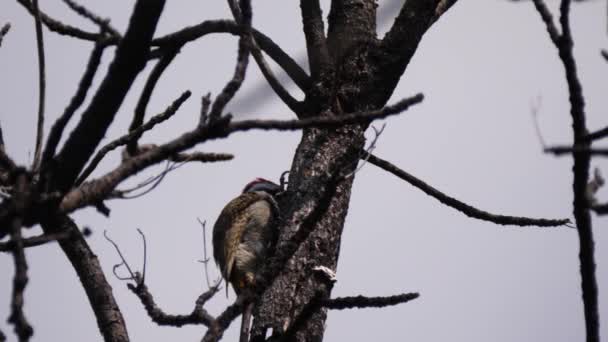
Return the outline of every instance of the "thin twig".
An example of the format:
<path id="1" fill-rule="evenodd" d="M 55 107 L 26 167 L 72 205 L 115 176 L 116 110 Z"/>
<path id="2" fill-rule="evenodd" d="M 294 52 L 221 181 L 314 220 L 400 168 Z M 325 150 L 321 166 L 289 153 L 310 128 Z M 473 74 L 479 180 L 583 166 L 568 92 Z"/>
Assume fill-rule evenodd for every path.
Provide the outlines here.
<path id="1" fill-rule="evenodd" d="M 408 302 L 419 297 L 419 293 L 407 293 L 397 295 L 382 297 L 367 297 L 362 295 L 350 297 L 342 297 L 324 300 L 320 303 L 326 308 L 334 310 L 339 310 L 357 308 L 379 308 L 396 305 Z"/>
<path id="2" fill-rule="evenodd" d="M 244 80 L 248 64 L 251 45 L 251 11 L 241 8 L 242 23 L 243 31 L 239 40 L 237 56 L 237 60 L 234 73 L 232 78 L 225 86 L 220 94 L 216 98 L 212 106 L 209 116 L 209 121 L 214 121 L 218 119 L 223 112 L 225 107 L 234 96 Z"/>
<path id="3" fill-rule="evenodd" d="M 344 178 L 348 178 L 353 176 L 363 168 L 366 164 L 368 160 L 369 155 L 375 150 L 376 146 L 376 144 L 380 136 L 383 132 L 386 126 L 386 123 L 383 123 L 381 128 L 379 129 L 372 125 L 372 128 L 374 132 L 374 137 L 368 147 L 364 150 L 367 154 L 366 156 L 362 156 L 360 165 L 353 171 L 350 173 L 344 176 Z"/>
<path id="4" fill-rule="evenodd" d="M 80 29 L 76 27 L 71 26 L 50 17 L 43 12 L 41 10 L 40 13 L 41 19 L 44 25 L 50 30 L 59 34 L 81 39 L 92 41 L 97 41 L 104 37 L 100 34 L 85 31 Z M 32 4 L 29 0 L 17 0 L 23 7 L 30 12 L 30 14 L 34 15 L 34 8 Z"/>
<path id="5" fill-rule="evenodd" d="M 175 114 L 182 104 L 190 97 L 191 93 L 190 91 L 186 91 L 177 99 L 163 112 L 154 116 L 146 123 L 131 131 L 127 134 L 109 143 L 99 150 L 86 169 L 81 174 L 75 182 L 76 186 L 82 184 L 86 179 L 96 168 L 106 154 L 121 146 L 126 144 L 133 139 L 138 138 L 143 133 L 152 129 L 156 125 L 168 119 Z"/>
<path id="6" fill-rule="evenodd" d="M 281 84 L 266 61 L 250 30 L 245 29 L 243 33 L 248 35 L 247 38 L 249 41 L 251 52 L 257 64 L 268 83 L 277 95 L 292 111 L 298 115 L 302 114 L 303 104 L 292 97 L 289 93 Z M 242 13 L 236 6 L 234 0 L 228 0 L 232 12 L 236 22 L 243 24 L 242 21 Z"/>
<path id="7" fill-rule="evenodd" d="M 63 0 L 72 10 L 81 16 L 89 20 L 99 26 L 102 32 L 106 32 L 118 40 L 122 38 L 120 33 L 114 28 L 110 24 L 109 19 L 103 19 L 92 12 L 82 5 L 77 3 L 72 0 Z"/>
<path id="8" fill-rule="evenodd" d="M 104 230 L 104 231 L 103 235 L 105 239 L 113 245 L 119 256 L 122 262 L 113 266 L 113 272 L 116 277 L 121 280 L 134 280 L 138 279 L 137 274 L 132 271 L 127 261 L 126 260 L 117 244 L 107 235 L 107 230 Z M 116 272 L 116 269 L 124 265 L 128 271 L 130 275 L 130 277 L 123 277 L 119 276 Z"/>
<path id="9" fill-rule="evenodd" d="M 185 44 L 200 38 L 205 35 L 213 33 L 229 33 L 235 35 L 241 35 L 243 32 L 243 27 L 234 21 L 228 20 L 208 20 L 197 25 L 191 26 L 164 36 L 157 38 L 152 41 L 152 45 L 162 48 L 179 44 Z M 311 81 L 308 75 L 293 58 L 283 51 L 272 39 L 260 32 L 252 28 L 252 33 L 256 42 L 264 52 L 276 62 L 302 91 L 306 92 L 311 86 Z"/>
<path id="10" fill-rule="evenodd" d="M 509 216 L 493 214 L 476 208 L 447 195 L 429 185 L 392 164 L 371 154 L 364 153 L 363 156 L 368 156 L 368 161 L 384 170 L 389 172 L 411 184 L 442 203 L 457 210 L 470 217 L 503 225 L 533 226 L 548 227 L 563 226 L 571 221 L 567 219 L 549 219 L 539 218 L 541 219 L 523 217 Z"/>
<path id="11" fill-rule="evenodd" d="M 144 87 L 141 95 L 136 106 L 134 114 L 129 130 L 130 133 L 139 128 L 143 123 L 145 117 L 146 109 L 154 89 L 161 76 L 168 66 L 179 52 L 180 47 L 176 47 L 165 54 L 154 67 L 149 76 Z M 137 149 L 137 142 L 141 135 L 140 134 L 133 137 L 127 144 L 127 150 L 130 154 L 134 154 Z"/>
<path id="12" fill-rule="evenodd" d="M 75 112 L 83 103 L 90 88 L 96 72 L 100 64 L 102 55 L 104 50 L 107 46 L 107 41 L 97 41 L 92 51 L 90 56 L 84 73 L 80 81 L 76 92 L 61 116 L 56 120 L 52 127 L 48 137 L 42 160 L 42 165 L 46 165 L 54 156 L 64 130 L 67 124 Z"/>
<path id="13" fill-rule="evenodd" d="M 46 244 L 50 242 L 54 242 L 60 240 L 70 237 L 71 232 L 60 232 L 58 233 L 42 234 L 38 236 L 27 238 L 22 239 L 22 247 L 25 248 L 34 247 Z M 15 248 L 15 244 L 13 241 L 9 241 L 5 243 L 0 243 L 0 252 L 12 252 Z"/>
<path id="14" fill-rule="evenodd" d="M 540 14 L 541 18 L 545 24 L 548 33 L 550 38 L 555 45 L 559 44 L 560 34 L 558 30 L 553 21 L 553 18 L 548 8 L 543 0 L 532 0 L 535 6 L 538 13 Z"/>
<path id="15" fill-rule="evenodd" d="M 199 121 L 199 126 L 203 126 L 203 125 L 207 124 L 207 122 L 209 111 L 211 104 L 211 95 L 212 94 L 208 93 L 206 95 L 201 98 L 201 109 Z"/>
<path id="16" fill-rule="evenodd" d="M 0 30 L 0 45 L 1 47 L 2 43 L 4 37 L 9 31 L 11 27 L 10 23 L 6 23 Z"/>
<path id="17" fill-rule="evenodd" d="M 212 287 L 210 279 L 209 274 L 208 264 L 210 259 L 208 258 L 207 253 L 206 231 L 206 221 L 202 221 L 197 216 L 197 219 L 202 228 L 203 238 L 203 260 L 199 261 L 204 264 L 204 269 L 205 277 L 208 288 Z M 215 286 L 220 283 L 217 281 Z M 221 282 L 221 277 L 219 277 L 219 281 Z"/>
<path id="18" fill-rule="evenodd" d="M 591 148 L 587 146 L 553 146 L 544 148 L 544 152 L 552 154 L 556 156 L 569 155 L 575 155 L 579 154 L 593 156 L 608 156 L 608 148 Z"/>
<path id="19" fill-rule="evenodd" d="M 147 247 L 146 238 L 141 229 L 137 228 L 138 233 L 141 235 L 143 244 L 143 267 L 141 279 L 141 284 L 145 283 L 146 272 L 147 258 Z"/>
<path id="20" fill-rule="evenodd" d="M 531 114 L 537 137 L 543 149 L 547 147 L 544 137 L 543 137 L 538 118 L 539 116 L 539 112 L 542 105 L 542 97 L 538 96 L 535 100 L 536 101 L 531 101 Z"/>
<path id="21" fill-rule="evenodd" d="M 36 141 L 33 168 L 34 172 L 38 170 L 41 162 L 42 144 L 43 139 L 45 100 L 45 93 L 46 91 L 45 86 L 46 82 L 45 69 L 45 58 L 43 34 L 42 28 L 41 17 L 38 4 L 38 0 L 33 0 L 35 25 L 38 56 L 39 88 L 38 118 L 37 122 Z"/>
<path id="22" fill-rule="evenodd" d="M 217 289 L 212 288 L 200 295 L 196 302 L 195 307 L 191 313 L 186 315 L 173 315 L 165 313 L 162 309 L 157 306 L 152 295 L 145 284 L 136 277 L 135 282 L 139 285 L 127 284 L 127 287 L 140 299 L 152 321 L 161 326 L 171 326 L 180 327 L 186 325 L 200 325 L 211 326 L 214 319 L 203 307 L 206 301 L 212 297 L 217 291 Z"/>
<path id="23" fill-rule="evenodd" d="M 608 127 L 606 127 L 604 128 L 589 134 L 584 137 L 585 141 L 588 141 L 586 142 L 597 140 L 605 137 L 608 136 Z"/>

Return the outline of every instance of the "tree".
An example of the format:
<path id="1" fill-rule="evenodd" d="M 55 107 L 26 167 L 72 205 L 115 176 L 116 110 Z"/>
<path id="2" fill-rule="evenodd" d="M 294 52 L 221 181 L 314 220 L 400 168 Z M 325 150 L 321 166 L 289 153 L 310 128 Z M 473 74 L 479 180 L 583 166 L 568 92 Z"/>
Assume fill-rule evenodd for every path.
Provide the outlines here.
<path id="1" fill-rule="evenodd" d="M 17 331 L 25 338 L 28 332 L 25 317 L 20 315 L 21 288 L 27 281 L 21 243 L 28 245 L 37 240 L 57 240 L 81 279 L 106 340 L 125 340 L 127 335 L 121 315 L 101 268 L 80 232 L 67 215 L 89 205 L 107 214 L 106 199 L 127 195 L 116 191 L 119 184 L 127 178 L 162 161 L 214 161 L 231 158 L 225 154 L 184 153 L 187 149 L 205 141 L 225 137 L 234 132 L 256 128 L 304 129 L 292 163 L 287 195 L 282 201 L 284 220 L 277 256 L 267 270 L 268 288 L 261 296 L 253 329 L 254 336 L 263 335 L 267 327 L 299 340 L 322 339 L 327 306 L 338 305 L 329 300 L 332 284 L 325 273 L 313 271 L 319 265 L 335 270 L 352 184 L 359 158 L 388 169 L 441 201 L 474 217 L 504 224 L 560 226 L 566 221 L 494 215 L 476 209 L 437 191 L 364 151 L 364 132 L 372 120 L 395 114 L 423 100 L 421 96 L 410 97 L 391 106 L 385 106 L 423 36 L 452 5 L 454 1 L 406 1 L 393 26 L 382 40 L 375 40 L 375 4 L 367 1 L 334 1 L 329 12 L 327 38 L 325 38 L 319 5 L 315 2 L 303 2 L 301 7 L 308 54 L 310 76 L 260 32 L 250 30 L 247 2 L 231 3 L 235 21 L 210 21 L 152 39 L 164 5 L 163 1 L 137 3 L 124 35 L 77 6 L 71 6 L 100 25 L 100 34 L 58 25 L 43 14 L 36 22 L 41 33 L 42 23 L 52 30 L 70 33 L 80 39 L 97 41 L 79 89 L 61 119 L 54 123 L 44 145 L 38 143 L 30 171 L 18 167 L 9 157 L 3 158 L 3 166 L 9 173 L 10 196 L 3 202 L 3 227 L 10 227 L 11 241 L 5 247 L 13 252 L 16 266 L 13 315 Z M 203 35 L 218 32 L 240 35 L 238 60 L 233 78 L 218 96 L 205 98 L 199 124 L 184 135 L 157 146 L 137 143 L 141 134 L 159 121 L 168 119 L 190 95 L 187 91 L 162 113 L 144 124 L 144 116 L 151 94 L 161 75 L 181 50 Z M 226 115 L 225 107 L 240 86 L 247 66 L 249 51 L 277 95 L 297 116 L 299 120 L 283 121 L 235 120 Z M 110 172 L 85 180 L 95 168 L 95 152 L 138 74 L 158 58 L 143 88 L 129 128 L 130 134 L 111 146 L 127 145 L 127 156 Z M 83 101 L 104 49 L 117 45 L 116 55 L 77 124 L 59 150 L 62 127 Z M 304 101 L 295 100 L 270 73 L 260 49 L 284 69 L 305 94 Z M 28 227 L 42 225 L 45 234 L 34 240 L 21 239 L 21 226 Z M 220 325 L 223 329 L 239 312 L 238 302 L 221 316 Z M 132 289 L 142 298 L 147 298 L 146 284 L 137 280 Z M 190 318 L 216 328 L 211 317 L 203 315 Z M 37 17 L 36 2 L 19 1 Z M 577 187 L 580 211 L 580 193 L 588 181 L 579 179 Z M 416 295 L 406 295 L 396 299 L 408 300 Z"/>

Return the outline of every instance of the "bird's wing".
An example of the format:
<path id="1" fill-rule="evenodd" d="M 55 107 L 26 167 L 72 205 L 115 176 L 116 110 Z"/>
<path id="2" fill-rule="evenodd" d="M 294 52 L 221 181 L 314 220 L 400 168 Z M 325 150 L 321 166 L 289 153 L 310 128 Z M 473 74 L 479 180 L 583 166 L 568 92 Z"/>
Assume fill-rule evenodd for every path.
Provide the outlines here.
<path id="1" fill-rule="evenodd" d="M 218 218 L 214 226 L 213 233 L 213 242 L 214 246 L 223 246 L 213 251 L 216 262 L 221 269 L 222 275 L 227 282 L 229 282 L 234 262 L 234 253 L 228 252 L 236 249 L 227 247 L 237 247 L 233 244 L 240 242 L 243 229 L 245 228 L 247 222 L 246 217 L 246 208 L 260 199 L 259 194 L 252 192 L 242 194 L 229 202 L 224 208 Z M 227 242 L 232 242 L 232 245 L 228 245 Z"/>

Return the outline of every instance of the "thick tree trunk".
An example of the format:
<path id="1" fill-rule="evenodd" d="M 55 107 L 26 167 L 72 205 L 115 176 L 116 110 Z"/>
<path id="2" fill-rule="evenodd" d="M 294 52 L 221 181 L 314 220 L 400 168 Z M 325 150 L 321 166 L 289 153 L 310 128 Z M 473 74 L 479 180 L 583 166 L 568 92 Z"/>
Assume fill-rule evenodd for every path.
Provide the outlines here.
<path id="1" fill-rule="evenodd" d="M 325 310 L 315 304 L 318 299 L 329 298 L 332 283 L 323 273 L 314 271 L 315 267 L 324 266 L 332 270 L 336 270 L 342 231 L 348 208 L 355 167 L 360 157 L 360 151 L 364 144 L 363 127 L 351 126 L 329 131 L 314 129 L 305 131 L 295 156 L 292 167 L 288 194 L 281 202 L 285 219 L 279 242 L 280 255 L 276 257 L 282 261 L 292 255 L 262 297 L 255 316 L 254 335 L 263 335 L 266 328 L 272 328 L 275 334 L 286 334 L 287 340 L 306 341 L 322 341 L 326 316 Z"/>

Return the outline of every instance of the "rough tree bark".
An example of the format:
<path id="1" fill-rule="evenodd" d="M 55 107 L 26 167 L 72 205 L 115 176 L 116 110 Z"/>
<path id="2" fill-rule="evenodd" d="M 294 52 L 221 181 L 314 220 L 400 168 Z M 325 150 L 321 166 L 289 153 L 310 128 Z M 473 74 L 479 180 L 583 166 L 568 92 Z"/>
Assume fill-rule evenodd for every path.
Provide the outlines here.
<path id="1" fill-rule="evenodd" d="M 323 266 L 336 271 L 344 222 L 348 209 L 355 168 L 360 157 L 365 140 L 363 134 L 367 125 L 354 125 L 332 130 L 309 129 L 304 131 L 293 160 L 287 196 L 282 201 L 284 220 L 277 250 L 294 252 L 260 299 L 252 331 L 252 340 L 261 341 L 270 327 L 275 337 L 291 341 L 322 341 L 327 311 L 317 303 L 321 300 L 330 298 L 332 283 L 322 274 L 313 272 L 313 268 Z M 407 1 L 389 34 L 381 41 L 376 38 L 376 3 L 372 0 L 333 0 L 328 19 L 328 36 L 325 45 L 318 1 L 301 1 L 313 84 L 318 87 L 307 95 L 306 103 L 311 115 L 339 115 L 350 112 L 380 108 L 388 101 L 424 33 L 431 25 L 440 1 Z"/>

